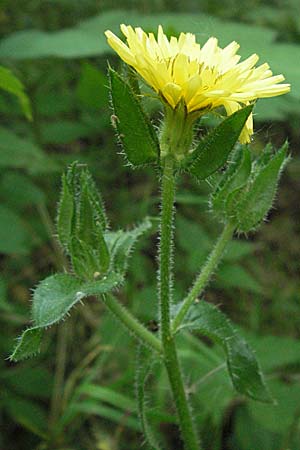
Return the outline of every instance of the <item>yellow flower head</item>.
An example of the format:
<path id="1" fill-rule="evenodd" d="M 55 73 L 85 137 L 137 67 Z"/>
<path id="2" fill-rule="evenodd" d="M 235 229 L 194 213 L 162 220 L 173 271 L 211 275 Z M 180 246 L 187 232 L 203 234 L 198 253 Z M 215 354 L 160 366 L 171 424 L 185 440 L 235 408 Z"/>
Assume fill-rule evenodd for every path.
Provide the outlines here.
<path id="1" fill-rule="evenodd" d="M 181 33 L 178 39 L 172 36 L 169 40 L 163 31 L 162 25 L 158 27 L 157 40 L 153 33 L 146 34 L 141 28 L 134 28 L 122 24 L 121 29 L 127 40 L 127 45 L 109 30 L 105 32 L 109 45 L 114 49 L 124 62 L 133 67 L 144 79 L 174 110 L 179 102 L 183 100 L 186 107 L 187 113 L 208 110 L 223 106 L 228 116 L 244 106 L 259 98 L 271 97 L 289 92 L 290 84 L 277 84 L 285 80 L 283 75 L 274 76 L 267 63 L 254 67 L 259 58 L 255 53 L 240 63 L 240 57 L 237 53 L 239 46 L 236 42 L 232 42 L 224 48 L 218 47 L 218 40 L 212 36 L 202 47 L 196 41 L 195 35 L 190 33 Z M 249 142 L 253 129 L 252 114 L 248 119 L 240 138 L 240 142 Z"/>

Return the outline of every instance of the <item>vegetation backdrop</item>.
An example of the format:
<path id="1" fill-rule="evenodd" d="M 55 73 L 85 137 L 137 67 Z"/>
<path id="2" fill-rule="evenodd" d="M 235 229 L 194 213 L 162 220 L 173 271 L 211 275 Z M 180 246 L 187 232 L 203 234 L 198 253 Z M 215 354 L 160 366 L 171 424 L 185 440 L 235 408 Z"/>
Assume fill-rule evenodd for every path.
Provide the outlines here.
<path id="1" fill-rule="evenodd" d="M 300 105 L 300 8 L 298 0 L 202 0 L 104 1 L 95 0 L 2 0 L 0 8 L 0 63 L 20 80 L 24 87 L 17 89 L 17 96 L 5 90 L 0 90 L 0 250 L 1 256 L 0 295 L 0 383 L 0 448 L 4 450 L 138 450 L 144 446 L 135 406 L 133 380 L 135 346 L 121 328 L 116 329 L 112 318 L 100 303 L 91 302 L 74 310 L 71 318 L 48 331 L 39 357 L 15 365 L 7 360 L 17 337 L 30 322 L 29 310 L 31 289 L 41 279 L 65 265 L 55 237 L 54 224 L 62 171 L 74 160 L 87 164 L 101 189 L 111 222 L 117 227 L 140 221 L 144 216 L 157 214 L 158 198 L 154 173 L 150 171 L 129 171 L 120 155 L 110 122 L 106 71 L 108 62 L 117 69 L 120 63 L 107 44 L 104 33 L 107 28 L 118 34 L 119 23 L 142 26 L 147 31 L 156 30 L 161 23 L 167 33 L 176 35 L 181 31 L 194 32 L 201 43 L 214 34 L 222 46 L 234 40 L 241 44 L 242 57 L 257 52 L 261 62 L 268 61 L 274 73 L 283 73 L 292 87 L 290 95 L 259 101 L 255 109 L 255 132 L 253 150 L 258 153 L 269 140 L 278 147 L 288 136 L 292 158 L 283 177 L 275 206 L 258 234 L 246 240 L 233 241 L 205 299 L 219 305 L 236 322 L 255 350 L 277 404 L 273 406 L 246 401 L 233 392 L 224 371 L 224 356 L 216 346 L 204 346 L 202 340 L 194 338 L 180 349 L 192 392 L 194 409 L 206 450 L 300 450 L 300 292 L 299 273 L 300 265 L 299 205 L 300 183 L 299 131 Z M 179 255 L 176 261 L 177 298 L 183 295 L 201 261 L 205 260 L 220 229 L 209 218 L 206 197 L 210 185 L 182 179 L 176 201 L 178 214 L 176 244 Z M 150 241 L 144 238 L 132 257 L 126 289 L 122 291 L 121 299 L 147 324 L 153 319 L 156 272 L 156 239 L 154 235 Z M 162 370 L 157 377 L 156 397 L 151 402 L 153 420 L 158 422 L 171 448 L 177 449 L 174 414 L 166 387 L 166 375 Z M 154 115 L 158 113 L 149 99 L 147 107 Z M 211 127 L 208 119 L 202 126 Z"/>

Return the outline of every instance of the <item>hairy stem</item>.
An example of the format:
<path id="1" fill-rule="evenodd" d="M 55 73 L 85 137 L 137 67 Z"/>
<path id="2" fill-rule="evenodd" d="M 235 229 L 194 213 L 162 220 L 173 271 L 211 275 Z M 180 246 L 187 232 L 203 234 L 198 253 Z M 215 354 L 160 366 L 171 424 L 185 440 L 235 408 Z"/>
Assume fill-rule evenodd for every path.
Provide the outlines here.
<path id="1" fill-rule="evenodd" d="M 161 336 L 164 357 L 164 361 L 167 371 L 179 419 L 182 436 L 186 450 L 199 450 L 199 442 L 194 428 L 191 414 L 184 386 L 175 343 L 171 330 L 170 310 L 172 283 L 172 264 L 173 230 L 172 232 L 175 189 L 175 181 L 173 165 L 173 161 L 171 157 L 165 157 L 162 181 L 161 220 L 160 227 L 159 268 L 159 290 L 160 312 Z"/>
<path id="2" fill-rule="evenodd" d="M 160 354 L 162 351 L 162 347 L 159 339 L 153 334 L 149 331 L 122 305 L 119 302 L 112 294 L 107 294 L 102 296 L 103 301 L 106 306 L 114 315 L 129 331 L 129 332 L 143 344 L 151 348 Z"/>
<path id="3" fill-rule="evenodd" d="M 173 321 L 172 325 L 172 329 L 174 333 L 179 328 L 187 313 L 192 304 L 194 303 L 197 298 L 203 291 L 212 275 L 219 263 L 224 253 L 225 248 L 227 244 L 231 239 L 235 228 L 234 224 L 229 222 L 224 228 L 216 244 L 207 260 L 207 261 L 199 275 L 196 278 L 192 287 L 192 288 L 187 296 L 184 300 L 181 307 Z"/>
<path id="4" fill-rule="evenodd" d="M 55 430 L 56 424 L 59 417 L 62 411 L 62 405 L 61 401 L 63 393 L 66 367 L 68 352 L 68 331 L 69 323 L 63 323 L 58 329 L 57 335 L 56 352 L 56 362 L 54 378 L 54 382 L 51 401 L 50 414 L 49 422 L 52 429 Z"/>

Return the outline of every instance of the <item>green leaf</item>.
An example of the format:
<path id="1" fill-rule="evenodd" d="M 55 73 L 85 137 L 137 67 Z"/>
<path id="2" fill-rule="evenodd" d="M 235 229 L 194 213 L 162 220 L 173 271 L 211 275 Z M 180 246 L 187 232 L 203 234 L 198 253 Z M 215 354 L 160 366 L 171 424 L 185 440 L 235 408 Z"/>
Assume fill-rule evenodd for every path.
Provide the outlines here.
<path id="1" fill-rule="evenodd" d="M 141 103 L 128 83 L 116 72 L 110 68 L 109 71 L 110 87 L 111 99 L 114 112 L 113 121 L 116 128 L 127 160 L 134 166 L 138 166 L 157 161 L 159 156 L 159 145 L 156 133 L 150 121 L 142 109 Z"/>
<path id="2" fill-rule="evenodd" d="M 91 280 L 98 276 L 102 273 L 105 273 L 108 267 L 109 260 L 109 256 L 106 249 L 105 259 L 103 261 L 103 253 L 93 248 L 84 241 L 80 240 L 75 236 L 73 236 L 69 245 L 71 257 L 72 265 L 74 271 L 79 277 L 87 280 Z"/>
<path id="3" fill-rule="evenodd" d="M 5 206 L 0 205 L 0 252 L 6 254 L 28 254 L 32 246 L 32 241 L 31 237 L 26 228 L 25 224 L 20 216 L 10 209 Z"/>
<path id="4" fill-rule="evenodd" d="M 109 420 L 118 424 L 122 423 L 122 426 L 126 426 L 127 428 L 132 429 L 136 431 L 140 431 L 139 423 L 136 417 L 131 417 L 129 414 L 125 415 L 124 412 L 110 406 L 105 405 L 93 400 L 81 400 L 80 402 L 72 404 L 70 408 L 70 413 L 78 413 L 85 414 L 89 417 L 95 415 Z"/>
<path id="5" fill-rule="evenodd" d="M 0 276 L 0 311 L 3 310 L 1 311 L 11 312 L 13 308 L 12 305 L 13 304 L 8 303 L 7 288 L 7 284 L 8 280 L 7 280 L 2 276 Z"/>
<path id="6" fill-rule="evenodd" d="M 25 169 L 30 173 L 37 174 L 48 173 L 58 170 L 59 166 L 34 143 L 29 140 L 18 136 L 4 127 L 0 127 L 0 168 L 16 168 Z"/>
<path id="7" fill-rule="evenodd" d="M 46 400 L 50 398 L 53 387 L 53 377 L 52 372 L 38 365 L 34 366 L 27 364 L 12 367 L 11 364 L 6 370 L 1 372 L 0 378 L 6 388 L 24 397 L 31 397 L 36 399 L 40 398 Z"/>
<path id="8" fill-rule="evenodd" d="M 87 197 L 86 201 L 90 203 L 89 209 L 90 207 L 93 211 L 94 216 L 96 225 L 100 225 L 103 232 L 107 229 L 108 225 L 108 221 L 105 213 L 105 209 L 103 201 L 100 193 L 97 188 L 93 178 L 87 168 L 81 169 L 81 174 L 79 182 L 81 190 L 86 197 Z"/>
<path id="9" fill-rule="evenodd" d="M 110 291 L 117 287 L 123 280 L 122 276 L 111 272 L 100 280 L 88 282 L 83 282 L 71 275 L 67 274 L 58 274 L 48 277 L 39 284 L 35 290 L 33 296 L 32 311 L 33 327 L 26 329 L 21 336 L 10 358 L 11 360 L 16 361 L 32 356 L 39 352 L 43 328 L 47 328 L 63 319 L 74 305 L 86 298 L 90 296 L 101 295 Z"/>
<path id="10" fill-rule="evenodd" d="M 224 261 L 236 262 L 240 260 L 245 258 L 246 256 L 248 257 L 256 251 L 260 246 L 261 245 L 250 241 L 248 241 L 239 239 L 237 240 L 232 240 L 227 246 L 227 250 L 225 254 L 224 255 Z"/>
<path id="11" fill-rule="evenodd" d="M 105 240 L 103 234 L 107 226 L 107 221 L 102 200 L 100 195 L 88 170 L 75 162 L 70 167 L 62 179 L 62 188 L 58 211 L 57 222 L 57 228 L 59 240 L 71 258 L 74 272 L 80 277 L 87 279 L 92 279 L 97 271 L 101 274 L 105 273 L 108 269 L 110 258 Z"/>
<path id="12" fill-rule="evenodd" d="M 82 103 L 88 107 L 97 110 L 101 108 L 106 107 L 108 103 L 108 98 L 107 79 L 103 73 L 97 68 L 92 64 L 86 62 L 81 65 L 81 73 L 79 81 L 77 87 L 76 92 L 77 96 Z"/>
<path id="13" fill-rule="evenodd" d="M 91 399 L 98 400 L 109 404 L 122 410 L 127 413 L 135 413 L 137 408 L 134 400 L 130 397 L 124 395 L 110 388 L 96 385 L 97 384 L 83 383 L 76 391 L 77 394 L 84 395 Z"/>
<path id="14" fill-rule="evenodd" d="M 120 276 L 114 273 L 110 273 L 105 277 L 98 281 L 84 283 L 73 276 L 66 274 L 57 274 L 49 277 L 42 281 L 34 291 L 32 307 L 32 316 L 35 325 L 41 327 L 48 327 L 62 320 L 64 317 L 74 305 L 90 295 L 99 295 L 108 292 L 117 286 L 123 280 Z"/>
<path id="15" fill-rule="evenodd" d="M 248 342 L 250 342 L 254 347 L 258 356 L 264 371 L 273 372 L 275 371 L 279 372 L 286 369 L 287 366 L 297 365 L 300 360 L 300 341 L 295 338 L 283 336 L 263 335 L 260 334 L 247 332 L 246 337 Z"/>
<path id="16" fill-rule="evenodd" d="M 26 429 L 40 437 L 45 439 L 47 435 L 47 418 L 46 411 L 37 403 L 32 401 L 26 400 L 16 396 L 9 396 L 4 399 L 4 405 L 5 409 L 14 422 L 16 422 L 20 424 Z"/>
<path id="17" fill-rule="evenodd" d="M 126 270 L 129 257 L 134 245 L 139 238 L 141 236 L 146 232 L 152 228 L 152 222 L 147 216 L 140 225 L 129 231 L 120 230 L 116 232 L 105 232 L 105 238 L 111 257 L 111 268 L 116 272 L 124 275 Z"/>
<path id="18" fill-rule="evenodd" d="M 57 121 L 49 121 L 41 124 L 41 130 L 42 140 L 44 144 L 66 144 L 74 142 L 84 138 L 89 138 L 94 131 L 92 127 L 80 121 L 76 120 L 63 120 L 61 119 Z"/>
<path id="19" fill-rule="evenodd" d="M 0 183 L 0 191 L 3 198 L 5 198 L 7 203 L 16 208 L 21 210 L 25 208 L 30 205 L 37 205 L 45 204 L 46 198 L 44 192 L 26 175 L 16 172 L 5 172 L 2 177 Z"/>
<path id="20" fill-rule="evenodd" d="M 250 182 L 246 192 L 242 192 L 237 200 L 236 211 L 236 217 L 238 225 L 238 231 L 243 232 L 248 232 L 256 228 L 265 217 L 269 210 L 272 206 L 276 192 L 277 187 L 282 171 L 288 160 L 287 155 L 288 144 L 286 143 L 263 168 L 258 167 L 258 171 L 254 175 L 253 180 Z"/>
<path id="21" fill-rule="evenodd" d="M 295 382 L 285 383 L 278 380 L 270 380 L 271 389 L 275 396 L 277 404 L 272 407 L 268 405 L 250 403 L 246 406 L 253 418 L 263 426 L 273 432 L 286 432 L 293 424 L 297 417 L 299 421 L 299 404 L 300 388 L 299 383 Z"/>
<path id="22" fill-rule="evenodd" d="M 209 337 L 214 341 L 222 346 L 226 354 L 228 371 L 232 381 L 233 385 L 238 392 L 256 400 L 264 402 L 272 402 L 272 398 L 264 381 L 263 375 L 253 352 L 245 341 L 234 329 L 231 323 L 219 309 L 213 305 L 202 301 L 192 307 L 182 327 L 187 328 L 198 332 Z"/>
<path id="23" fill-rule="evenodd" d="M 239 137 L 248 117 L 251 113 L 254 105 L 250 105 L 244 108 L 243 108 L 231 115 L 202 139 L 196 148 L 185 163 L 184 169 L 186 169 L 199 180 L 205 179 L 216 171 L 226 163 L 231 152 Z"/>
<path id="24" fill-rule="evenodd" d="M 262 286 L 258 283 L 257 279 L 242 267 L 231 263 L 232 264 L 223 264 L 218 273 L 218 279 L 217 284 L 223 288 L 226 288 L 232 290 L 232 288 L 237 288 L 245 291 L 252 292 L 258 294 L 262 294 Z"/>
<path id="25" fill-rule="evenodd" d="M 26 329 L 18 339 L 18 342 L 13 352 L 10 357 L 10 361 L 19 361 L 33 356 L 39 353 L 42 337 L 42 331 L 40 327 L 36 327 Z"/>
<path id="26" fill-rule="evenodd" d="M 155 431 L 152 427 L 149 422 L 147 408 L 147 403 L 146 392 L 145 390 L 147 381 L 151 373 L 153 366 L 154 361 L 151 352 L 143 346 L 139 345 L 137 350 L 136 371 L 136 376 L 135 380 L 136 384 L 136 393 L 139 417 L 143 433 L 151 449 L 157 450 L 161 449 L 161 445 L 158 442 Z"/>
<path id="27" fill-rule="evenodd" d="M 74 216 L 74 207 L 75 209 L 74 200 L 74 195 L 71 190 L 65 173 L 62 177 L 62 186 L 58 208 L 56 226 L 59 240 L 61 244 L 67 251 L 68 249 L 70 240 L 71 240 Z"/>
<path id="28" fill-rule="evenodd" d="M 22 83 L 16 78 L 10 70 L 0 65 L 0 88 L 18 97 L 20 103 L 23 111 L 27 119 L 32 120 L 32 116 L 30 102 L 28 97 L 25 93 L 24 87 Z"/>
<path id="29" fill-rule="evenodd" d="M 45 32 L 37 30 L 18 31 L 14 33 L 2 42 L 0 48 L 0 56 L 5 57 L 18 59 L 31 58 L 54 57 L 73 58 L 86 56 L 87 57 L 103 53 L 106 49 L 105 39 L 101 39 L 101 31 L 92 33 L 76 27 L 55 32 Z"/>
<path id="30" fill-rule="evenodd" d="M 107 45 L 104 35 L 104 30 L 111 29 L 114 33 L 119 33 L 119 24 L 124 22 L 124 18 L 133 26 L 139 26 L 147 30 L 156 32 L 159 23 L 174 34 L 184 31 L 199 34 L 199 26 L 204 27 L 209 23 L 210 35 L 218 36 L 221 48 L 225 46 L 234 39 L 241 45 L 239 53 L 244 58 L 256 52 L 262 60 L 269 63 L 274 73 L 281 73 L 284 66 L 284 75 L 293 88 L 289 96 L 282 96 L 270 99 L 261 99 L 258 103 L 259 113 L 256 120 L 265 120 L 265 118 L 280 118 L 293 108 L 299 108 L 300 88 L 300 68 L 298 62 L 300 58 L 300 48 L 296 43 L 284 42 L 277 39 L 277 31 L 271 28 L 227 20 L 203 13 L 183 14 L 148 14 L 125 10 L 115 10 L 102 12 L 81 22 L 72 28 L 50 32 L 46 32 L 35 30 L 29 30 L 14 32 L 1 40 L 0 47 L 0 57 L 12 59 L 27 59 L 47 57 L 78 58 L 114 54 L 113 50 Z M 198 38 L 202 46 L 206 38 Z"/>
<path id="31" fill-rule="evenodd" d="M 249 151 L 247 147 L 239 146 L 233 156 L 233 161 L 229 165 L 227 169 L 221 178 L 214 192 L 211 197 L 211 205 L 214 212 L 219 214 L 223 217 L 226 210 L 226 201 L 229 195 L 235 190 L 245 185 L 250 175 L 251 171 L 251 156 Z"/>

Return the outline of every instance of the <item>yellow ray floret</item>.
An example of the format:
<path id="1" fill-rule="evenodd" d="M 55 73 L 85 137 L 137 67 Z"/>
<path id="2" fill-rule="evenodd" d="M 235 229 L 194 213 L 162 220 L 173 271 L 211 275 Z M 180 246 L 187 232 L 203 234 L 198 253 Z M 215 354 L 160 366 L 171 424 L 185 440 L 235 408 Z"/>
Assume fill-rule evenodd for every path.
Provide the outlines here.
<path id="1" fill-rule="evenodd" d="M 240 63 L 240 56 L 236 54 L 240 46 L 234 41 L 224 48 L 218 47 L 218 40 L 212 36 L 202 47 L 196 41 L 194 33 L 181 33 L 179 38 L 173 37 L 169 38 L 164 34 L 162 26 L 158 27 L 157 39 L 153 33 L 146 34 L 141 28 L 134 28 L 122 24 L 121 29 L 127 41 L 127 45 L 109 30 L 105 32 L 109 45 L 114 49 L 124 62 L 133 67 L 144 79 L 172 108 L 176 108 L 179 102 L 183 100 L 188 113 L 204 110 L 209 110 L 223 106 L 229 115 L 244 106 L 259 98 L 277 96 L 289 92 L 290 84 L 280 84 L 284 79 L 283 75 L 273 76 L 268 64 L 263 64 L 257 67 L 255 65 L 259 58 L 254 54 Z M 243 142 L 249 142 L 253 129 L 253 120 L 251 114 L 239 139 Z"/>

